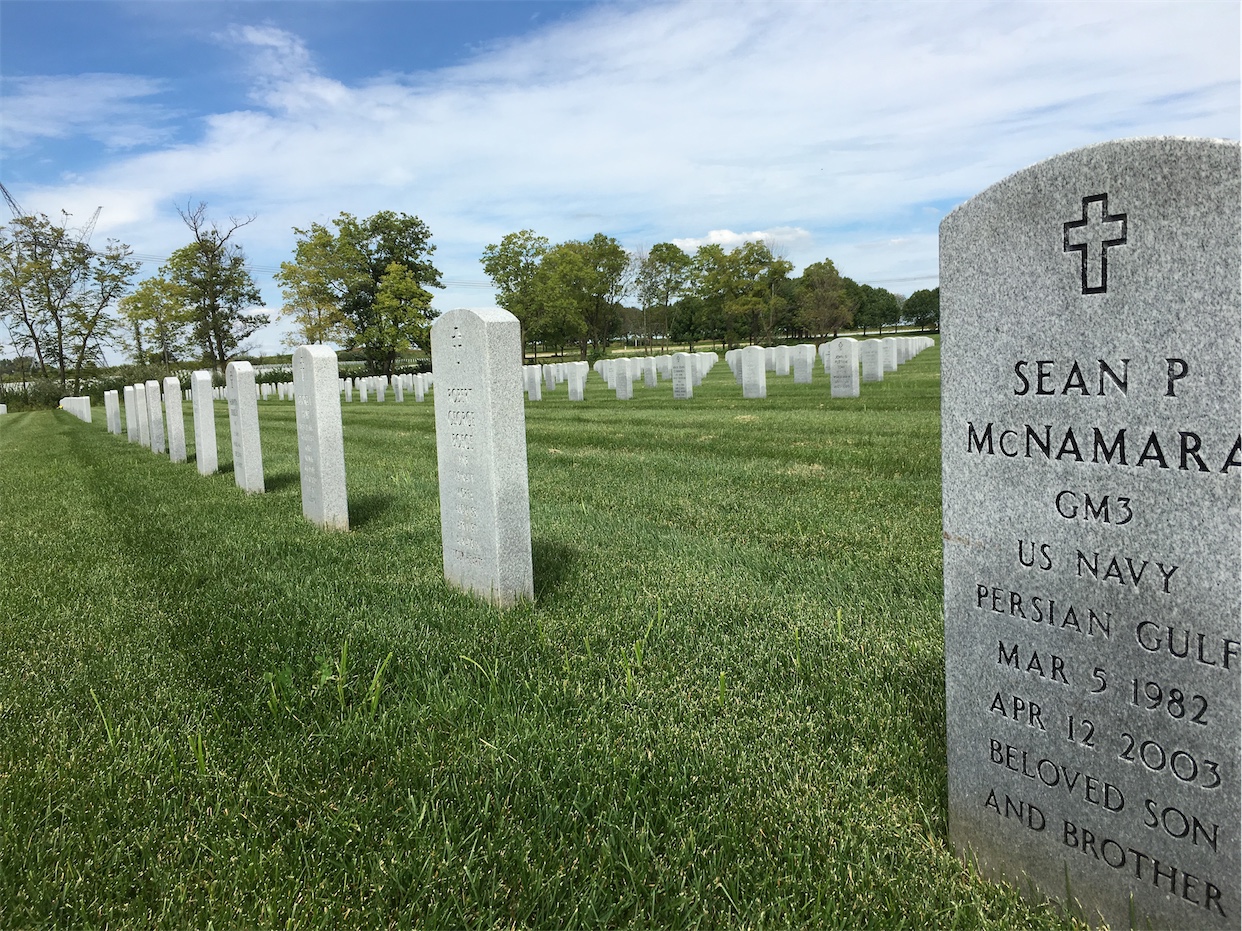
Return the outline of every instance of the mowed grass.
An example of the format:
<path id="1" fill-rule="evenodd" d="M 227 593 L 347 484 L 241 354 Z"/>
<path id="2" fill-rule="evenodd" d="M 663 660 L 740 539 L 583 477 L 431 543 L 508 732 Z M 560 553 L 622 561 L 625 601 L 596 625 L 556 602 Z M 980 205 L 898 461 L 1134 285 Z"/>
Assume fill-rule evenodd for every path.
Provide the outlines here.
<path id="1" fill-rule="evenodd" d="M 937 349 L 928 350 L 853 401 L 831 400 L 822 372 L 811 387 L 770 376 L 767 400 L 745 402 L 722 361 L 690 402 L 673 402 L 668 382 L 619 403 L 592 373 L 586 403 L 570 404 L 563 385 L 526 408 L 536 603 L 502 613 L 447 588 L 442 578 L 432 403 L 343 405 L 352 532 L 325 534 L 302 520 L 293 404 L 260 403 L 267 494 L 247 497 L 232 481 L 225 405 L 216 404 L 222 473 L 208 478 L 104 431 L 59 412 L 5 415 L 0 425 L 0 924 L 11 927 L 965 927 L 1067 927 L 1059 912 L 979 879 L 947 846 Z"/>

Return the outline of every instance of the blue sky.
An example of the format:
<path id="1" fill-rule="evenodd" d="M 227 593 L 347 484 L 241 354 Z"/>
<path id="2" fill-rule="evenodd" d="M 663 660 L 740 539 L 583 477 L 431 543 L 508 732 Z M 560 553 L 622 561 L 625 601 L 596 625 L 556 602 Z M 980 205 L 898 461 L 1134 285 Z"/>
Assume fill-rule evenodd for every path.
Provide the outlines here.
<path id="1" fill-rule="evenodd" d="M 144 275 L 188 239 L 175 208 L 204 200 L 212 217 L 255 216 L 241 239 L 270 309 L 281 303 L 270 273 L 293 252 L 292 227 L 389 208 L 416 214 L 429 224 L 447 287 L 434 296 L 438 309 L 492 304 L 479 254 L 506 233 L 529 227 L 557 242 L 605 232 L 633 250 L 671 239 L 689 249 L 709 240 L 731 245 L 761 235 L 798 267 L 829 257 L 850 277 L 903 293 L 937 284 L 937 227 L 948 210 L 1012 172 L 1058 152 L 1108 139 L 1140 135 L 1240 136 L 1239 4 L 1235 2 L 913 3 L 729 2 L 232 2 L 3 0 L 0 5 L 0 177 L 24 209 L 85 218 L 102 206 L 94 243 L 117 237 L 149 260 Z M 284 331 L 278 323 L 260 332 L 255 348 L 276 350 Z"/>

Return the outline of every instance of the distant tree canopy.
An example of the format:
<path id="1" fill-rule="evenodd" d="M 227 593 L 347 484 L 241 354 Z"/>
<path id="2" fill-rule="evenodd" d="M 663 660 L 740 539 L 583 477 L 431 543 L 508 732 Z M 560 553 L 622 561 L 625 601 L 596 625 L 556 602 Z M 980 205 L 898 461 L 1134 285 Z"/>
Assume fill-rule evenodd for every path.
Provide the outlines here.
<path id="1" fill-rule="evenodd" d="M 607 234 L 557 243 L 526 228 L 485 247 L 480 262 L 497 290 L 496 301 L 519 318 L 523 351 L 575 352 L 582 360 L 600 357 L 616 339 L 650 347 L 658 340 L 722 345 L 826 337 L 846 328 L 882 329 L 904 320 L 923 327 L 939 327 L 939 290 L 917 291 L 909 299 L 843 276 L 830 259 L 811 263 L 795 278 L 792 264 L 760 238 L 731 248 L 709 242 L 690 252 L 671 241 L 632 253 Z M 136 288 L 130 284 L 138 269 L 128 246 L 114 242 L 97 252 L 86 243 L 93 223 L 76 232 L 41 215 L 18 216 L 0 228 L 0 318 L 19 357 L 6 367 L 29 377 L 54 376 L 76 391 L 84 371 L 101 360 L 105 344 L 122 346 L 138 365 L 170 368 L 193 357 L 220 371 L 247 351 L 246 341 L 269 321 L 237 235 L 254 217 L 213 222 L 202 203 L 178 211 L 193 238 Z M 332 343 L 364 360 L 372 371 L 392 375 L 404 353 L 429 347 L 429 329 L 436 315 L 430 289 L 443 287 L 428 226 L 416 216 L 384 209 L 362 220 L 344 211 L 328 223 L 294 229 L 294 251 L 275 276 L 283 293 L 282 315 L 293 325 L 285 344 Z"/>
<path id="2" fill-rule="evenodd" d="M 810 339 L 835 334 L 843 328 L 896 326 L 903 314 L 902 298 L 884 289 L 861 284 L 841 275 L 830 259 L 810 264 L 794 279 L 791 262 L 775 254 L 764 240 L 748 241 L 730 250 L 719 244 L 704 244 L 690 254 L 674 243 L 658 243 L 649 249 L 627 254 L 614 239 L 597 233 L 590 241 L 553 244 L 530 229 L 509 234 L 486 248 L 480 261 L 498 291 L 497 301 L 521 321 L 524 352 L 538 347 L 558 353 L 575 344 L 582 359 L 598 356 L 618 336 L 646 346 L 659 337 L 693 345 L 704 340 L 726 345 L 782 339 Z M 623 302 L 628 295 L 636 301 L 632 307 Z"/>
<path id="3" fill-rule="evenodd" d="M 906 321 L 921 328 L 939 330 L 940 322 L 940 300 L 939 287 L 929 290 L 919 290 L 909 296 L 903 306 L 903 316 Z"/>

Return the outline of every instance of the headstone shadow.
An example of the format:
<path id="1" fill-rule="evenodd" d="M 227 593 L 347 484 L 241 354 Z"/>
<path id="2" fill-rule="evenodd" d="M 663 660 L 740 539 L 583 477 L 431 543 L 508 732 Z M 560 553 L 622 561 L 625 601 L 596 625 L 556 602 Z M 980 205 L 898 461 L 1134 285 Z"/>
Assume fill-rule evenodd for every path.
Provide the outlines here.
<path id="1" fill-rule="evenodd" d="M 536 538 L 532 540 L 532 559 L 536 601 L 547 596 L 556 594 L 567 577 L 577 557 L 575 552 L 572 548 L 561 543 Z"/>
<path id="2" fill-rule="evenodd" d="M 279 491 L 292 486 L 297 485 L 300 481 L 300 475 L 295 472 L 284 472 L 265 477 L 265 485 L 267 491 Z"/>
<path id="3" fill-rule="evenodd" d="M 348 502 L 348 514 L 351 528 L 356 530 L 381 517 L 390 510 L 397 497 L 390 493 L 369 494 L 351 495 Z"/>

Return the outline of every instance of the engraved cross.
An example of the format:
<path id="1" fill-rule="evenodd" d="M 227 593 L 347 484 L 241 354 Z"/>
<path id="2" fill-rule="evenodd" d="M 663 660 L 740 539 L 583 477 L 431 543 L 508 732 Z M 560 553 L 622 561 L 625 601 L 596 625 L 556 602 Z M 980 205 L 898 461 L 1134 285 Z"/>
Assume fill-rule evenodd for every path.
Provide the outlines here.
<path id="1" fill-rule="evenodd" d="M 1127 241 L 1127 215 L 1123 213 L 1114 215 L 1108 214 L 1108 195 L 1105 193 L 1082 198 L 1082 219 L 1066 222 L 1063 226 L 1063 252 L 1080 252 L 1082 294 L 1106 293 L 1107 289 L 1107 251 L 1109 247 L 1124 245 Z"/>

